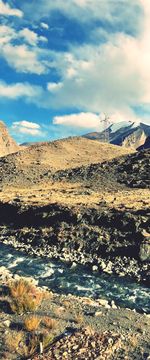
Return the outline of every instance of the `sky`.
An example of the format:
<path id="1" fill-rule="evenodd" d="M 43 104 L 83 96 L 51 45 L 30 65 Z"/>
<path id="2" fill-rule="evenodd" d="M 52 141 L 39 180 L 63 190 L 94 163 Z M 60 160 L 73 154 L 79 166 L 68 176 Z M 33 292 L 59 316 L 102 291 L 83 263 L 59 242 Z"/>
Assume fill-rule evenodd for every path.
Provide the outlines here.
<path id="1" fill-rule="evenodd" d="M 11 134 L 18 143 L 51 140 L 64 137 L 84 134 L 88 132 L 101 130 L 103 114 L 109 116 L 111 122 L 125 121 L 150 123 L 150 0 L 31 0 L 0 0 L 0 119 L 6 123 Z"/>

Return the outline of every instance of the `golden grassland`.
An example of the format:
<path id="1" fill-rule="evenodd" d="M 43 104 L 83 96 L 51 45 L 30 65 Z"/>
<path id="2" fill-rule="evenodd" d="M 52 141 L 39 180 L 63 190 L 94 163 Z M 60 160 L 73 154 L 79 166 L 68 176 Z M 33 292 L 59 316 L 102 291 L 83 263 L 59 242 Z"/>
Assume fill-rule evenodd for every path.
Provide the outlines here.
<path id="1" fill-rule="evenodd" d="M 115 191 L 111 191 L 111 193 L 107 191 L 100 192 L 84 188 L 81 183 L 57 182 L 50 182 L 41 186 L 37 185 L 30 188 L 18 188 L 13 187 L 5 188 L 0 194 L 0 201 L 5 203 L 14 201 L 19 200 L 23 204 L 37 206 L 42 206 L 57 203 L 68 206 L 78 206 L 78 205 L 90 207 L 95 207 L 99 206 L 104 202 L 110 208 L 118 208 L 123 211 L 126 209 L 148 209 L 150 206 L 150 193 L 149 189 L 131 189 Z"/>

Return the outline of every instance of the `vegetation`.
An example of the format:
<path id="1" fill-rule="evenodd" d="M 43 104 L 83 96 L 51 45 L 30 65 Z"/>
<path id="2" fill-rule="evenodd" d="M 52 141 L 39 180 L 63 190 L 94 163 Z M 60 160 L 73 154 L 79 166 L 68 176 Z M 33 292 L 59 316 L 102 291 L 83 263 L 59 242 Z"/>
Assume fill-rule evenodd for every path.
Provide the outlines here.
<path id="1" fill-rule="evenodd" d="M 26 330 L 30 332 L 32 331 L 36 331 L 38 328 L 40 324 L 41 320 L 42 319 L 34 315 L 32 316 L 27 317 L 24 321 L 24 326 Z"/>
<path id="2" fill-rule="evenodd" d="M 36 287 L 34 285 L 23 279 L 19 279 L 19 280 L 9 283 L 8 286 L 10 294 L 11 301 L 10 302 L 10 306 L 12 311 L 19 314 L 27 312 L 35 311 L 40 306 L 43 299 L 43 292 Z"/>

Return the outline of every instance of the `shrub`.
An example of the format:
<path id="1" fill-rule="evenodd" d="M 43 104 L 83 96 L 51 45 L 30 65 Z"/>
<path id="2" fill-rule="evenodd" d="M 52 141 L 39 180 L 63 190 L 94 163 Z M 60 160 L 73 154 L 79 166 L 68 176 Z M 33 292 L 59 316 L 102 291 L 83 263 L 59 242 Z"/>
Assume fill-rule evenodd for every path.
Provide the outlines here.
<path id="1" fill-rule="evenodd" d="M 56 328 L 57 324 L 57 320 L 53 319 L 49 317 L 44 317 L 43 322 L 46 327 L 50 329 L 52 329 Z"/>
<path id="2" fill-rule="evenodd" d="M 26 358 L 27 357 L 32 356 L 37 350 L 39 346 L 39 337 L 37 335 L 33 334 L 31 335 L 27 342 L 27 339 L 18 350 L 18 354 Z"/>
<path id="3" fill-rule="evenodd" d="M 10 332 L 12 333 L 7 333 L 5 339 L 5 343 L 6 347 L 10 352 L 17 351 L 18 348 L 21 341 L 22 341 L 23 337 L 23 333 L 21 330 L 20 332 L 14 331 Z"/>
<path id="4" fill-rule="evenodd" d="M 41 320 L 39 317 L 32 315 L 34 316 L 31 316 L 27 317 L 24 321 L 24 326 L 26 330 L 30 332 L 30 331 L 34 331 L 37 330 L 40 324 Z"/>
<path id="5" fill-rule="evenodd" d="M 84 322 L 84 317 L 82 313 L 76 313 L 74 318 L 75 322 L 79 324 L 83 324 Z"/>
<path id="6" fill-rule="evenodd" d="M 12 311 L 18 313 L 18 314 L 30 311 L 35 311 L 40 305 L 43 299 L 43 293 L 32 284 L 31 284 L 27 281 L 23 279 L 19 279 L 19 280 L 11 282 L 8 286 L 11 298 L 11 302 L 10 304 Z"/>
<path id="7" fill-rule="evenodd" d="M 46 331 L 43 331 L 42 335 L 43 337 L 43 348 L 46 349 L 50 344 L 51 343 L 52 343 L 54 339 L 54 335 L 53 334 Z"/>

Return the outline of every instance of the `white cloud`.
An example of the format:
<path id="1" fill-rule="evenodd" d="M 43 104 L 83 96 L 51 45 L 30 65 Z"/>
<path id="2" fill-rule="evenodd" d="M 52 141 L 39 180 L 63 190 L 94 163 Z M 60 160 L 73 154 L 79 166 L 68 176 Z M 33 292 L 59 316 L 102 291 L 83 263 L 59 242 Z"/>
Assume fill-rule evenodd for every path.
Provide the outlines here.
<path id="1" fill-rule="evenodd" d="M 19 31 L 18 35 L 22 38 L 29 44 L 33 46 L 35 46 L 41 41 L 47 42 L 47 38 L 43 36 L 37 36 L 39 35 L 35 32 L 30 30 L 31 29 L 25 28 L 20 31 Z"/>
<path id="2" fill-rule="evenodd" d="M 23 120 L 19 122 L 14 122 L 13 125 L 16 126 L 20 125 L 20 126 L 31 129 L 40 129 L 40 125 L 36 123 L 31 122 L 24 120 Z"/>
<path id="3" fill-rule="evenodd" d="M 100 116 L 93 113 L 83 113 L 84 112 L 80 113 L 61 116 L 58 116 L 54 117 L 53 122 L 53 124 L 60 125 L 75 127 L 84 128 L 94 128 L 98 130 L 100 127 Z"/>
<path id="4" fill-rule="evenodd" d="M 137 13 L 135 10 L 139 4 L 139 0 L 132 0 L 132 2 L 129 0 L 106 0 L 102 1 L 98 0 L 55 0 L 56 1 L 45 0 L 41 1 L 35 11 L 34 10 L 36 6 L 37 0 L 33 0 L 28 4 L 26 1 L 23 5 L 24 10 L 27 14 L 35 19 L 49 18 L 50 14 L 54 11 L 58 11 L 64 14 L 70 18 L 74 18 L 81 22 L 90 22 L 93 20 L 99 20 L 103 19 L 113 23 L 115 20 L 115 23 L 124 23 L 126 19 L 132 24 L 137 17 Z M 132 12 L 132 17 L 130 21 L 130 19 Z"/>
<path id="5" fill-rule="evenodd" d="M 12 131 L 16 134 L 25 134 L 33 136 L 42 136 L 43 134 L 40 125 L 36 123 L 31 122 L 24 120 L 17 122 L 13 122 L 12 127 L 11 126 Z"/>
<path id="6" fill-rule="evenodd" d="M 47 23 L 43 22 L 41 22 L 41 27 L 46 30 L 50 29 L 49 28 L 49 25 Z"/>
<path id="7" fill-rule="evenodd" d="M 47 52 L 38 46 L 38 42 L 45 42 L 48 40 L 43 36 L 39 36 L 33 31 L 27 28 L 21 29 L 23 30 L 18 31 L 11 27 L 6 25 L 0 25 L 0 46 L 1 44 L 0 52 L 0 56 L 4 58 L 10 67 L 14 68 L 16 71 L 21 72 L 30 73 L 34 73 L 39 75 L 44 74 L 48 71 L 48 64 L 44 58 L 47 57 Z M 15 42 L 23 39 L 25 43 L 21 44 L 22 45 L 15 44 Z"/>
<path id="8" fill-rule="evenodd" d="M 22 83 L 8 84 L 4 83 L 6 82 L 0 81 L 0 96 L 1 98 L 16 99 L 23 97 L 28 98 L 33 100 L 35 97 L 38 98 L 38 96 L 41 96 L 41 91 L 40 87 L 36 86 L 33 86 L 28 83 Z"/>
<path id="9" fill-rule="evenodd" d="M 150 4 L 148 5 L 147 0 L 139 0 L 143 7 L 144 13 L 142 18 L 143 24 L 137 37 L 122 33 L 116 33 L 109 36 L 109 41 L 102 44 L 96 45 L 91 44 L 79 46 L 72 46 L 69 53 L 57 53 L 55 57 L 55 65 L 61 77 L 60 81 L 64 85 L 57 89 L 57 97 L 51 97 L 48 93 L 41 102 L 45 107 L 53 107 L 57 108 L 65 107 L 81 109 L 86 112 L 98 113 L 102 111 L 112 115 L 119 113 L 122 120 L 131 120 L 136 121 L 137 117 L 133 110 L 134 107 L 150 105 L 150 44 L 149 40 L 150 28 L 149 16 L 150 18 Z"/>
<path id="10" fill-rule="evenodd" d="M 16 37 L 14 29 L 6 25 L 0 25 L 0 45 L 3 46 L 6 44 L 7 44 L 13 39 Z"/>
<path id="11" fill-rule="evenodd" d="M 55 92 L 63 87 L 63 83 L 59 82 L 59 83 L 50 82 L 52 83 L 49 82 L 47 85 L 47 90 L 51 92 Z"/>
<path id="12" fill-rule="evenodd" d="M 1 52 L 3 56 L 9 65 L 9 66 L 14 68 L 16 71 L 28 73 L 34 73 L 39 75 L 43 74 L 47 72 L 47 67 L 43 62 L 38 59 L 39 51 L 38 49 L 31 49 L 26 45 L 25 44 L 21 45 L 13 45 L 9 43 L 4 45 L 1 51 Z"/>
<path id="13" fill-rule="evenodd" d="M 0 15 L 7 16 L 15 16 L 21 18 L 23 17 L 23 13 L 21 10 L 14 8 L 12 8 L 8 5 L 10 4 L 5 3 L 1 0 L 0 1 Z"/>

